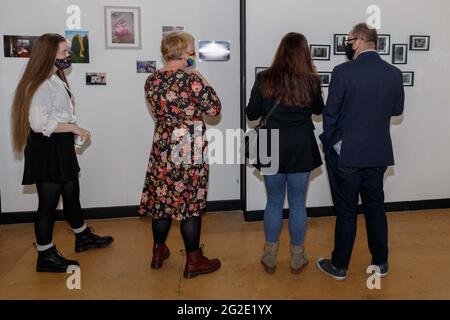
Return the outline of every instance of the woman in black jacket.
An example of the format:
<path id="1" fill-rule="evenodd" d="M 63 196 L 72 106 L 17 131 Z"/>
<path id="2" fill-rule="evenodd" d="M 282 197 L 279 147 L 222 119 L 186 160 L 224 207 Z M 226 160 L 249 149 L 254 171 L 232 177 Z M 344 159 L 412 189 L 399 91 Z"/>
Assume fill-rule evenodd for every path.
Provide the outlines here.
<path id="1" fill-rule="evenodd" d="M 324 106 L 319 78 L 311 57 L 307 40 L 304 36 L 298 33 L 288 33 L 282 40 L 270 68 L 258 74 L 251 95 L 246 111 L 249 120 L 256 120 L 267 115 L 277 101 L 279 104 L 269 118 L 266 125 L 268 138 L 267 146 L 271 158 L 278 157 L 278 161 L 271 161 L 268 165 L 278 162 L 278 168 L 275 174 L 263 175 L 267 192 L 267 202 L 264 214 L 264 225 L 266 241 L 261 261 L 267 272 L 274 272 L 277 261 L 278 242 L 283 220 L 283 205 L 287 188 L 289 207 L 289 230 L 291 238 L 291 273 L 298 273 L 308 261 L 304 251 L 304 240 L 307 226 L 306 195 L 310 172 L 322 164 L 320 153 L 314 134 L 314 126 L 311 118 L 312 114 L 321 115 Z M 270 141 L 270 132 L 274 129 L 278 129 L 279 141 Z M 268 167 L 259 158 L 255 168 Z M 278 143 L 278 154 L 270 154 L 275 143 Z"/>

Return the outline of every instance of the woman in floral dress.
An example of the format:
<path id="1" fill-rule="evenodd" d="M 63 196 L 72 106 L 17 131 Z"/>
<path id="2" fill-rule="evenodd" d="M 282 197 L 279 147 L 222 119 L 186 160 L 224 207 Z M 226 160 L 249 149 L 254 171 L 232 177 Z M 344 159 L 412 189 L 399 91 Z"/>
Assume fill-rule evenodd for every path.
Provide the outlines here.
<path id="1" fill-rule="evenodd" d="M 186 262 L 184 276 L 190 278 L 200 274 L 213 272 L 220 268 L 220 261 L 216 259 L 209 259 L 204 256 L 200 245 L 201 215 L 206 206 L 206 201 L 209 166 L 206 159 L 207 143 L 205 136 L 206 127 L 202 115 L 216 116 L 220 113 L 221 103 L 214 90 L 200 73 L 194 69 L 195 59 L 194 37 L 186 32 L 173 32 L 164 37 L 161 44 L 161 51 L 165 64 L 163 68 L 150 75 L 145 84 L 145 95 L 156 121 L 153 143 L 141 199 L 139 214 L 152 216 L 152 228 L 154 240 L 151 268 L 160 269 L 164 260 L 169 257 L 170 251 L 165 243 L 173 219 L 181 220 L 180 227 L 186 250 Z"/>

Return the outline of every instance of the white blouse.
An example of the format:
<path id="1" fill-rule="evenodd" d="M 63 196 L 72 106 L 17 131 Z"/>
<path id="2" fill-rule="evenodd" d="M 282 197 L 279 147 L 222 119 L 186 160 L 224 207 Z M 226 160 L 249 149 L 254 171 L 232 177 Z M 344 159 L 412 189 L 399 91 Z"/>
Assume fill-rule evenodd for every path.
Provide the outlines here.
<path id="1" fill-rule="evenodd" d="M 56 75 L 52 75 L 51 77 L 43 82 L 34 95 L 31 104 L 29 114 L 29 121 L 31 129 L 35 132 L 40 133 L 48 137 L 50 137 L 57 127 L 59 123 L 74 123 L 76 120 L 73 110 L 73 103 L 72 99 L 69 95 L 68 91 L 70 91 L 66 84 Z"/>

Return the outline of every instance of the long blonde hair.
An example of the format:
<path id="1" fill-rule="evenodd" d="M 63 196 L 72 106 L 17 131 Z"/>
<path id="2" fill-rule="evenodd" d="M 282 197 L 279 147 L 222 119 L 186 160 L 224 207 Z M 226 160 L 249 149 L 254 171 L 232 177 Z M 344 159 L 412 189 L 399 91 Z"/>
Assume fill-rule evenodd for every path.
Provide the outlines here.
<path id="1" fill-rule="evenodd" d="M 24 72 L 19 82 L 15 92 L 11 113 L 11 118 L 12 142 L 14 151 L 21 152 L 25 147 L 30 130 L 30 126 L 28 120 L 30 105 L 33 97 L 40 85 L 51 76 L 60 43 L 66 41 L 64 37 L 58 34 L 52 33 L 48 33 L 39 37 L 33 46 L 31 55 Z M 58 70 L 57 74 L 61 79 L 67 83 L 67 80 L 63 71 Z"/>

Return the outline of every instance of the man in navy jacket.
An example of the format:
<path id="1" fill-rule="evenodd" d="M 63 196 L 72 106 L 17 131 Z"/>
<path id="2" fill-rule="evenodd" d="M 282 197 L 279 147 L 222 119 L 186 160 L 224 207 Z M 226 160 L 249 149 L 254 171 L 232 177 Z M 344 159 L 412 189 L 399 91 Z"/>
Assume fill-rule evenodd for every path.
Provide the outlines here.
<path id="1" fill-rule="evenodd" d="M 369 246 L 372 256 L 372 264 L 378 267 L 376 273 L 380 276 L 386 276 L 388 271 L 388 234 L 387 221 L 384 203 L 383 178 L 387 167 L 393 165 L 394 161 L 390 131 L 390 120 L 392 116 L 402 115 L 404 104 L 403 76 L 400 70 L 381 59 L 376 50 L 377 38 L 377 31 L 368 27 L 364 22 L 355 26 L 346 39 L 346 53 L 349 61 L 334 68 L 332 75 L 327 103 L 323 115 L 324 132 L 320 137 L 323 144 L 332 196 L 336 215 L 335 244 L 331 259 L 319 259 L 317 265 L 320 270 L 338 280 L 344 280 L 347 276 L 347 272 L 356 233 L 357 215 L 359 196 L 361 196 L 365 216 Z"/>

